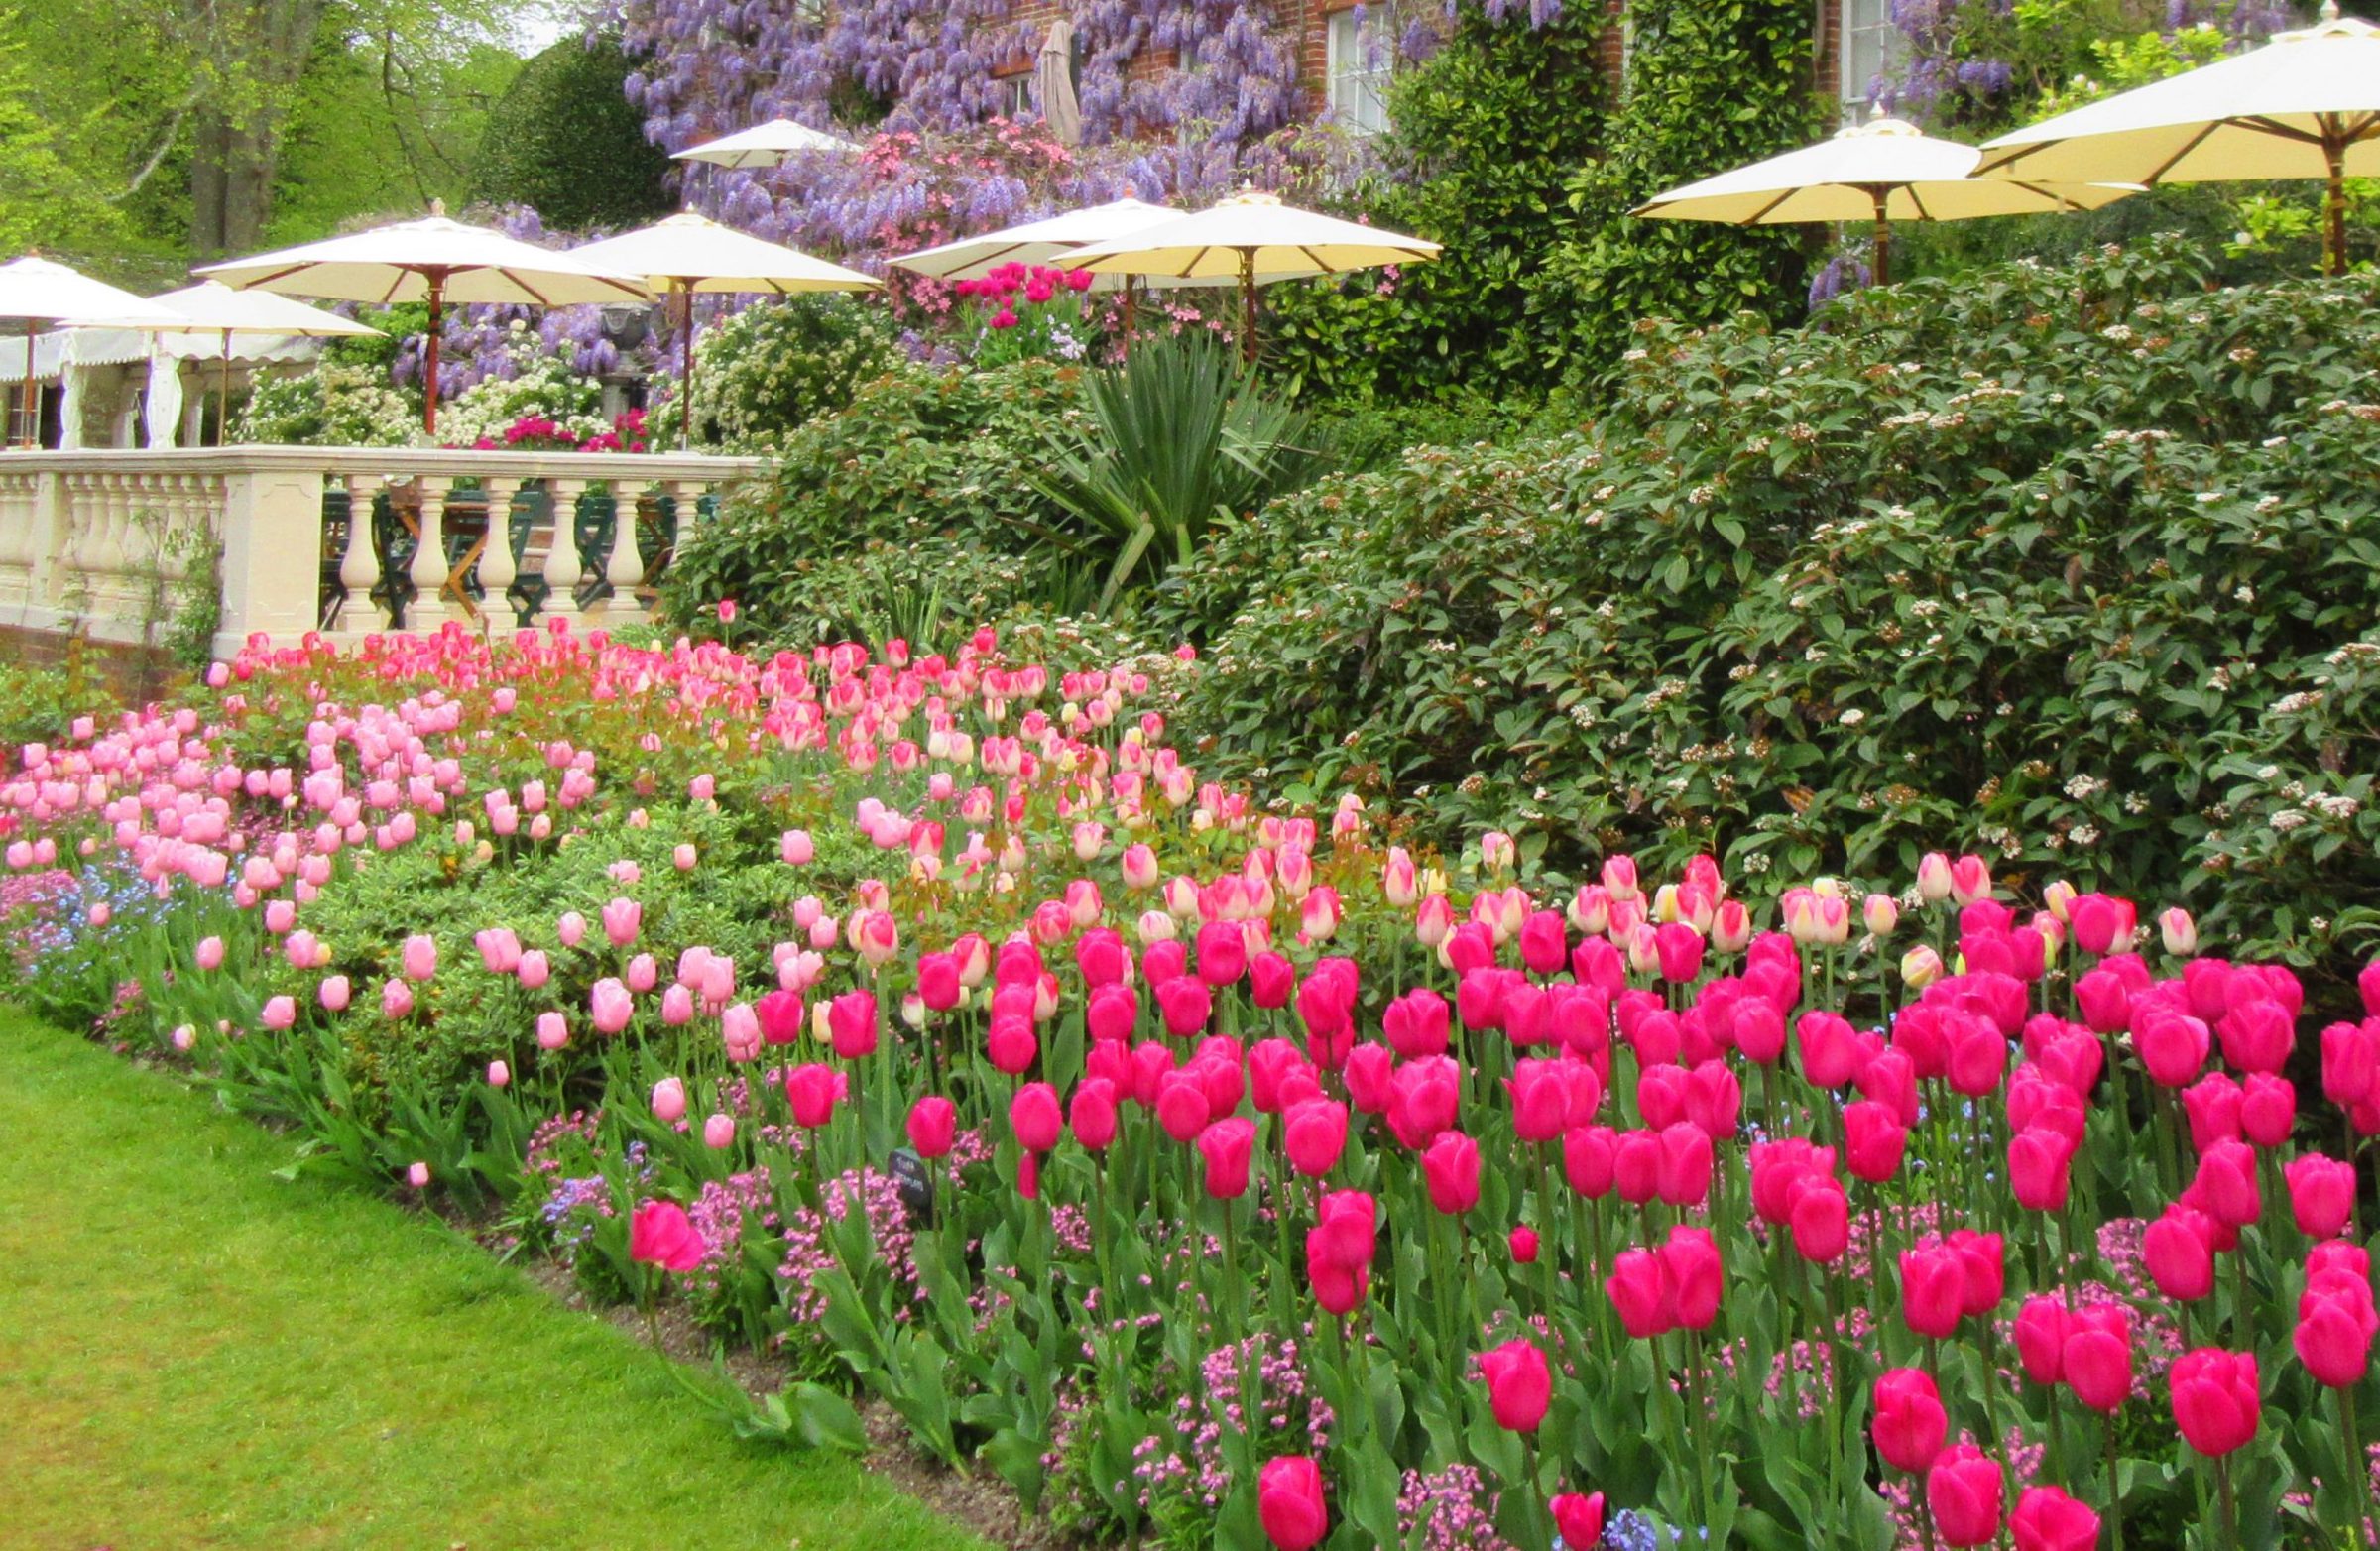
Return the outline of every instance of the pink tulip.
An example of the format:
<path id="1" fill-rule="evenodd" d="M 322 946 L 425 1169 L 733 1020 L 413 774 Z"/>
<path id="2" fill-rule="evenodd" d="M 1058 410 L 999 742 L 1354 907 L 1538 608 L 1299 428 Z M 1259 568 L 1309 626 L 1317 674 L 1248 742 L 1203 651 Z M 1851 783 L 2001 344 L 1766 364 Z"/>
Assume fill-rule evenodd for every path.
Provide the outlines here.
<path id="1" fill-rule="evenodd" d="M 220 937 L 211 935 L 200 940 L 195 950 L 194 959 L 197 968 L 202 971 L 212 971 L 218 969 L 224 961 L 224 944 Z"/>
<path id="2" fill-rule="evenodd" d="M 349 1005 L 352 993 L 349 978 L 343 975 L 333 975 L 323 980 L 318 992 L 319 1003 L 326 1011 L 336 1014 L 344 1011 Z"/>
<path id="3" fill-rule="evenodd" d="M 601 920 L 608 940 L 616 947 L 625 947 L 635 942 L 641 930 L 642 907 L 639 901 L 620 895 L 606 903 L 601 912 Z"/>
<path id="4" fill-rule="evenodd" d="M 410 981 L 422 982 L 433 978 L 436 968 L 437 955 L 435 940 L 428 935 L 416 934 L 407 938 L 402 951 L 402 967 L 404 976 Z"/>
<path id="5" fill-rule="evenodd" d="M 714 1113 L 705 1120 L 702 1133 L 705 1145 L 712 1150 L 722 1150 L 732 1143 L 736 1131 L 735 1123 L 731 1117 L 723 1113 Z"/>
<path id="6" fill-rule="evenodd" d="M 685 1114 L 687 1107 L 687 1095 L 682 1081 L 674 1076 L 661 1079 L 654 1086 L 651 1096 L 651 1106 L 654 1116 L 665 1125 L 675 1125 Z"/>

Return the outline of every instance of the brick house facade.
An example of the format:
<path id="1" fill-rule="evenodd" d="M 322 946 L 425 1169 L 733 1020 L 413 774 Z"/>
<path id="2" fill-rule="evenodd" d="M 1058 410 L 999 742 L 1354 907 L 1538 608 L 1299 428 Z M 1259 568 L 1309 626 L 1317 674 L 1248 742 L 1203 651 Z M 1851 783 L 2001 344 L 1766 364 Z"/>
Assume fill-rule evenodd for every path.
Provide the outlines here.
<path id="1" fill-rule="evenodd" d="M 1343 118 L 1362 114 L 1361 89 L 1352 78 L 1380 69 L 1382 51 L 1361 47 L 1355 14 L 1364 0 L 1259 0 L 1296 33 L 1299 76 L 1314 114 L 1338 107 Z M 1813 0 L 1817 43 L 1813 87 L 1841 98 L 1848 109 L 1867 101 L 1869 79 L 1887 63 L 1892 33 L 1888 0 Z M 1601 4 L 1612 23 L 1602 39 L 1603 67 L 1607 79 L 1617 81 L 1625 72 L 1629 5 L 1690 4 L 1695 0 L 1572 0 L 1576 3 Z M 1039 28 L 1069 11 L 1071 0 L 1012 0 L 1011 18 Z M 1174 51 L 1164 49 L 1132 60 L 1129 72 L 1136 79 L 1175 67 Z M 1016 81 L 1019 93 L 1031 71 L 1033 60 L 1022 57 L 998 68 L 996 78 Z"/>

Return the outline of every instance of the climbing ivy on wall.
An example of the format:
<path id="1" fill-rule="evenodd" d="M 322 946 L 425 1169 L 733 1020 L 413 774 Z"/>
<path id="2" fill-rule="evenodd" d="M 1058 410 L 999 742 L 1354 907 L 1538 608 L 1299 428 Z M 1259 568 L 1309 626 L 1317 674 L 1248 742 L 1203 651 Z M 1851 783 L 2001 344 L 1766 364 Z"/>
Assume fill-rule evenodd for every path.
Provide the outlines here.
<path id="1" fill-rule="evenodd" d="M 1542 280 L 1532 290 L 1542 376 L 1577 380 L 1606 371 L 1626 350 L 1635 319 L 1658 315 L 1698 324 L 1748 309 L 1783 318 L 1804 305 L 1809 234 L 1797 227 L 1739 228 L 1635 218 L 1627 211 L 1662 189 L 1810 143 L 1833 117 L 1832 96 L 1812 89 L 1816 63 L 1810 0 L 1702 0 L 1694 5 L 1641 5 L 1632 36 L 1624 103 L 1605 157 L 1583 164 L 1568 180 L 1567 201 L 1580 220 L 1576 235 L 1548 253 Z"/>
<path id="2" fill-rule="evenodd" d="M 1442 237 L 1447 249 L 1440 261 L 1389 275 L 1365 273 L 1333 287 L 1277 288 L 1267 353 L 1275 370 L 1307 391 L 1338 400 L 1414 396 L 1455 387 L 1490 392 L 1543 377 L 1539 331 L 1529 300 L 1534 271 L 1578 223 L 1562 192 L 1565 180 L 1606 142 L 1615 105 L 1601 59 L 1610 21 L 1600 4 L 1543 7 L 1536 14 L 1464 0 L 1440 49 L 1391 87 L 1390 167 L 1365 193 L 1364 205 L 1381 226 Z"/>

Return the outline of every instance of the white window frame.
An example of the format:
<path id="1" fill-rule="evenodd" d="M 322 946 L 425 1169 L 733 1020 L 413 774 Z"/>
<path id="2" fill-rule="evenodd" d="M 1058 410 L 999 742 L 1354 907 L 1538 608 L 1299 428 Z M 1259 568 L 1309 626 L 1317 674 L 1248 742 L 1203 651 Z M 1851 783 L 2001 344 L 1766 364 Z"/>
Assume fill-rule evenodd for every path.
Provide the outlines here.
<path id="1" fill-rule="evenodd" d="M 1325 15 L 1325 74 L 1328 104 L 1335 122 L 1349 133 L 1366 137 L 1385 133 L 1390 127 L 1384 91 L 1393 69 L 1393 41 L 1378 41 L 1372 25 L 1375 17 L 1386 17 L 1387 6 L 1350 6 Z"/>
<path id="2" fill-rule="evenodd" d="M 1841 0 L 1837 19 L 1841 34 L 1838 45 L 1839 66 L 1838 93 L 1844 123 L 1857 123 L 1870 103 L 1871 86 L 1876 78 L 1890 71 L 1901 36 L 1892 21 L 1890 0 Z"/>
<path id="3" fill-rule="evenodd" d="M 999 115 L 1013 121 L 1024 121 L 1033 117 L 1032 86 L 1034 80 L 1030 70 L 996 77 L 996 84 L 1001 93 Z"/>

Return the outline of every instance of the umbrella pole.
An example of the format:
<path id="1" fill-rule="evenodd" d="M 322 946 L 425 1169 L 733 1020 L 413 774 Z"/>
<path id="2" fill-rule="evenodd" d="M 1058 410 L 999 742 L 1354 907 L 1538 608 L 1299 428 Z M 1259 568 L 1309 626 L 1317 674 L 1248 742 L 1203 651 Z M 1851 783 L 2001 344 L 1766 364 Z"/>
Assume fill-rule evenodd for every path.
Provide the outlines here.
<path id="1" fill-rule="evenodd" d="M 218 445 L 228 445 L 228 393 L 232 332 L 229 328 L 222 330 L 218 377 Z"/>
<path id="2" fill-rule="evenodd" d="M 24 374 L 20 395 L 20 422 L 21 444 L 29 449 L 38 446 L 38 418 L 35 396 L 35 323 L 29 317 L 25 322 L 25 349 Z"/>
<path id="3" fill-rule="evenodd" d="M 684 363 L 683 382 L 681 388 L 681 451 L 691 451 L 690 418 L 696 371 L 691 311 L 691 283 L 680 283 L 679 288 L 680 332 Z"/>
<path id="4" fill-rule="evenodd" d="M 1876 189 L 1873 193 L 1874 221 L 1872 268 L 1872 285 L 1882 287 L 1889 284 L 1890 233 L 1887 212 L 1887 192 Z"/>
<path id="5" fill-rule="evenodd" d="M 1124 295 L 1121 320 L 1124 349 L 1128 353 L 1136 327 L 1136 298 L 1137 277 L 1128 273 L 1124 278 Z"/>
<path id="6" fill-rule="evenodd" d="M 2324 273 L 2333 278 L 2343 275 L 2346 269 L 2345 236 L 2344 144 L 2326 132 L 2324 147 L 2328 170 L 2325 202 Z"/>
<path id="7" fill-rule="evenodd" d="M 442 331 L 442 295 L 443 275 L 433 271 L 428 274 L 429 318 L 427 333 L 424 435 L 434 436 L 438 390 L 440 343 Z"/>
<path id="8" fill-rule="evenodd" d="M 1244 248 L 1241 253 L 1241 285 L 1243 307 L 1242 325 L 1244 360 L 1251 368 L 1257 360 L 1256 318 L 1253 248 Z"/>

